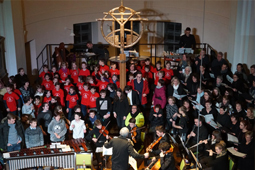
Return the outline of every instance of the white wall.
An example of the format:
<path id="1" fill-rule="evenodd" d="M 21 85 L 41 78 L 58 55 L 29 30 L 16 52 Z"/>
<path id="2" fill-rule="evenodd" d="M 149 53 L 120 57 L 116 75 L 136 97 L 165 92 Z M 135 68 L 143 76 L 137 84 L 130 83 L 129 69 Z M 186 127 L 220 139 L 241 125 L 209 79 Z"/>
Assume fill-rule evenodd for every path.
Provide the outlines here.
<path id="1" fill-rule="evenodd" d="M 107 12 L 111 9 L 120 5 L 120 0 L 94 0 L 72 1 L 61 1 L 57 0 L 45 1 L 35 0 L 31 1 L 23 0 L 25 24 L 25 28 L 27 32 L 27 41 L 35 39 L 36 43 L 36 54 L 38 55 L 46 44 L 53 43 L 65 42 L 66 44 L 73 43 L 73 37 L 69 37 L 70 31 L 64 29 L 65 27 L 72 28 L 74 23 L 92 22 L 99 18 L 103 18 L 103 12 Z M 170 0 L 155 0 L 147 2 L 143 0 L 125 0 L 124 5 L 138 11 L 145 9 L 152 9 L 161 13 L 163 13 L 164 18 L 170 21 L 182 23 L 183 30 L 188 26 L 192 28 L 196 28 L 196 33 L 199 37 L 201 43 L 203 30 L 203 15 L 204 1 L 200 0 L 193 1 L 187 0 L 178 1 Z M 231 12 L 231 1 L 206 1 L 205 8 L 204 41 L 219 51 L 226 52 L 228 47 L 228 41 Z M 98 37 L 99 41 L 103 40 L 100 31 Z M 33 56 L 34 61 L 37 56 Z"/>

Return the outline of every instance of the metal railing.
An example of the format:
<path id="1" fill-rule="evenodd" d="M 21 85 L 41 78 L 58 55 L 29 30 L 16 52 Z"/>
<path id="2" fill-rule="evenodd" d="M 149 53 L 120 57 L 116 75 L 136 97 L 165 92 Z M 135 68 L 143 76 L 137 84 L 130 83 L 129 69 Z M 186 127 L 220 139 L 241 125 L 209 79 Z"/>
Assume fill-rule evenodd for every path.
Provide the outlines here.
<path id="1" fill-rule="evenodd" d="M 156 64 L 156 59 L 162 57 L 163 51 L 170 51 L 174 52 L 179 48 L 179 44 L 173 43 L 170 43 L 166 44 L 138 44 L 133 47 L 139 52 L 140 56 L 146 56 L 152 59 L 154 57 L 155 62 Z M 59 46 L 59 44 L 46 44 L 45 46 L 37 57 L 36 59 L 37 63 L 37 69 L 39 74 L 43 69 L 43 65 L 47 64 L 51 70 L 53 63 L 52 65 L 53 60 L 52 56 L 54 52 L 55 48 Z M 213 51 L 215 55 L 216 54 L 216 50 L 206 43 L 197 43 L 196 46 L 195 53 L 198 53 L 200 49 L 204 49 L 206 50 L 206 54 L 211 55 Z M 66 44 L 65 46 L 68 50 L 69 52 L 72 48 L 74 52 L 85 52 L 86 46 L 85 44 L 81 45 L 71 44 Z M 116 53 L 119 53 L 119 49 L 116 48 Z M 109 44 L 103 44 L 103 46 L 109 46 Z M 109 56 L 114 56 L 114 55 L 110 53 Z M 97 47 L 97 44 L 93 45 Z"/>

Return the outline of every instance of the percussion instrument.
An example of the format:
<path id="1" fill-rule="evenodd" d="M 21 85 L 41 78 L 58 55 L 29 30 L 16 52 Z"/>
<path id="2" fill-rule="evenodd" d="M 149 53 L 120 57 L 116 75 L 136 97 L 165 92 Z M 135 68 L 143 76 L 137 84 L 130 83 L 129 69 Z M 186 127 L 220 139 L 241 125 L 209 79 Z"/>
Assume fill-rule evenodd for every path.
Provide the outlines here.
<path id="1" fill-rule="evenodd" d="M 56 148 L 58 147 L 53 148 L 49 145 L 36 147 L 27 149 L 21 149 L 20 151 L 16 151 L 10 152 L 5 153 L 6 157 L 4 157 L 9 163 L 9 169 L 12 170 L 28 168 L 36 167 L 41 166 L 49 166 L 65 168 L 75 168 L 75 158 L 76 152 L 87 152 L 88 150 L 84 139 L 71 139 L 73 140 L 69 140 L 61 142 L 61 144 L 65 144 L 70 146 L 71 150 L 71 151 L 67 152 L 63 152 L 61 148 Z"/>

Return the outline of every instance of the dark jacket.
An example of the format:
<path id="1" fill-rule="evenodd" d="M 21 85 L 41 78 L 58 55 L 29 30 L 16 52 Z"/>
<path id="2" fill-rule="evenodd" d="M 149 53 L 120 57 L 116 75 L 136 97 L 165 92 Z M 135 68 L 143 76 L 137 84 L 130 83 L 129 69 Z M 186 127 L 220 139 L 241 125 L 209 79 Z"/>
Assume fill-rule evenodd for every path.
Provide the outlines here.
<path id="1" fill-rule="evenodd" d="M 221 157 L 218 157 L 215 159 L 212 158 L 212 156 L 209 157 L 210 161 L 209 161 L 212 168 L 212 170 L 227 170 L 229 169 L 229 165 L 228 156 L 226 152 L 225 155 L 219 156 Z"/>
<path id="2" fill-rule="evenodd" d="M 167 87 L 167 94 L 168 98 L 169 96 L 173 96 L 174 90 L 172 85 L 170 83 Z M 179 95 L 185 95 L 186 93 L 184 90 L 183 86 L 180 82 L 178 89 L 177 88 L 178 94 Z"/>
<path id="3" fill-rule="evenodd" d="M 153 127 L 157 126 L 164 125 L 164 121 L 163 110 L 161 109 L 160 108 L 158 113 L 156 113 L 154 108 L 151 108 L 150 114 L 149 116 L 150 126 Z M 156 117 L 152 114 L 156 114 L 157 116 L 161 114 L 163 116 L 159 117 Z"/>
<path id="4" fill-rule="evenodd" d="M 138 93 L 134 90 L 132 90 L 132 104 L 135 105 L 139 106 L 141 103 L 140 102 Z"/>
<path id="5" fill-rule="evenodd" d="M 113 112 L 116 112 L 117 116 L 117 118 L 123 118 L 125 115 L 126 117 L 129 111 L 129 105 L 128 100 L 125 96 L 123 100 L 119 100 L 119 99 L 115 101 L 114 100 L 113 107 Z"/>
<path id="6" fill-rule="evenodd" d="M 3 123 L 0 124 L 0 148 L 4 149 L 5 151 L 7 148 L 8 141 L 9 129 L 8 121 L 6 118 Z M 16 124 L 15 127 L 17 131 L 17 135 L 18 135 L 22 138 L 21 147 L 24 146 L 25 140 L 25 136 L 24 129 L 22 125 L 21 121 L 16 119 L 15 124 Z"/>
<path id="7" fill-rule="evenodd" d="M 95 145 L 97 147 L 102 147 L 106 140 L 106 137 L 99 132 L 101 130 L 96 127 L 94 127 L 89 133 L 86 137 L 86 141 L 87 140 L 91 142 L 93 142 L 92 139 L 92 138 L 96 138 L 96 139 L 98 138 L 97 144 L 96 142 Z"/>
<path id="8" fill-rule="evenodd" d="M 238 150 L 239 152 L 247 154 L 245 158 L 240 158 L 239 156 L 238 163 L 238 168 L 241 170 L 253 170 L 254 166 L 254 140 L 252 140 L 247 146 L 246 143 L 240 144 L 238 148 Z"/>
<path id="9" fill-rule="evenodd" d="M 175 170 L 175 161 L 173 155 L 173 153 L 167 153 L 164 157 L 160 157 L 160 163 L 161 167 L 160 170 Z"/>
<path id="10" fill-rule="evenodd" d="M 28 80 L 29 80 L 27 75 L 25 73 L 22 77 L 20 74 L 16 74 L 18 75 L 15 75 L 15 81 L 17 85 L 17 88 L 19 88 L 24 85 L 24 83 Z"/>
<path id="11" fill-rule="evenodd" d="M 155 148 L 153 148 L 151 153 L 155 155 L 156 156 L 160 154 L 161 150 L 158 148 L 159 144 L 166 142 L 170 144 L 171 144 L 171 142 L 170 137 L 168 133 L 165 133 L 162 138 L 156 146 L 153 147 Z M 159 137 L 157 137 L 156 136 L 155 141 L 157 141 Z"/>
<path id="12" fill-rule="evenodd" d="M 222 115 L 218 113 L 216 121 L 224 127 L 229 128 L 230 128 L 232 123 L 231 122 L 230 116 L 226 113 Z"/>
<path id="13" fill-rule="evenodd" d="M 135 152 L 133 147 L 131 143 L 125 138 L 121 137 L 117 137 L 119 138 L 113 138 L 109 143 L 105 143 L 104 146 L 107 148 L 113 148 L 112 161 L 112 170 L 128 170 L 129 167 L 128 162 L 129 159 L 129 155 L 133 157 L 134 158 L 144 158 L 144 155 L 140 155 L 136 152 Z"/>

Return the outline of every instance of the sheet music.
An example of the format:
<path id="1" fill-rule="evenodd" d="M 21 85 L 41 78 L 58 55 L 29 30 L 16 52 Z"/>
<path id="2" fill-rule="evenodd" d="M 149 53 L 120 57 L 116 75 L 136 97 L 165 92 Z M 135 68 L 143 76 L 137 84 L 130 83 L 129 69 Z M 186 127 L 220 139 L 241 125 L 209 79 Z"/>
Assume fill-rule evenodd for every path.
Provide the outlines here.
<path id="1" fill-rule="evenodd" d="M 137 170 L 137 162 L 133 157 L 129 156 L 129 164 L 134 168 L 132 169 Z"/>
<path id="2" fill-rule="evenodd" d="M 178 99 L 179 100 L 187 95 L 179 95 L 174 93 L 173 96 L 174 97 Z"/>
<path id="3" fill-rule="evenodd" d="M 237 137 L 228 133 L 227 135 L 228 141 L 235 143 L 239 143 L 239 141 Z"/>
<path id="4" fill-rule="evenodd" d="M 95 152 L 98 153 L 104 152 L 103 151 L 103 147 L 97 147 Z"/>
<path id="5" fill-rule="evenodd" d="M 232 78 L 228 75 L 226 75 L 226 79 L 232 84 L 233 82 L 233 78 Z"/>
<path id="6" fill-rule="evenodd" d="M 205 107 L 200 104 L 196 104 L 198 105 L 195 105 L 196 109 L 200 111 Z"/>
<path id="7" fill-rule="evenodd" d="M 112 152 L 113 148 L 108 148 L 108 149 L 103 146 L 103 155 L 102 153 L 103 156 L 108 155 L 112 155 Z"/>
<path id="8" fill-rule="evenodd" d="M 212 121 L 213 119 L 214 121 L 214 118 L 212 114 L 204 115 L 199 114 L 201 115 L 199 116 L 203 116 L 205 119 L 206 124 L 207 123 Z"/>
<path id="9" fill-rule="evenodd" d="M 247 155 L 245 154 L 237 151 L 232 147 L 227 148 L 227 150 L 232 154 L 238 157 L 243 157 Z"/>
<path id="10" fill-rule="evenodd" d="M 216 129 L 218 129 L 218 127 L 215 121 L 213 120 L 211 120 L 209 125 Z"/>

